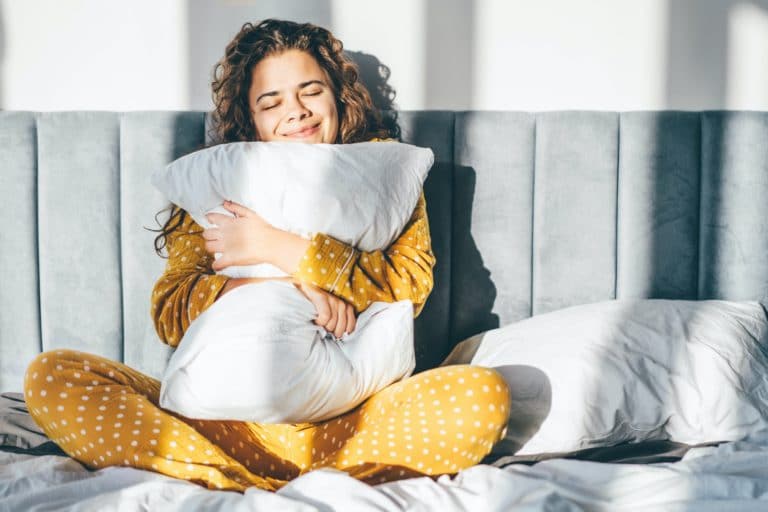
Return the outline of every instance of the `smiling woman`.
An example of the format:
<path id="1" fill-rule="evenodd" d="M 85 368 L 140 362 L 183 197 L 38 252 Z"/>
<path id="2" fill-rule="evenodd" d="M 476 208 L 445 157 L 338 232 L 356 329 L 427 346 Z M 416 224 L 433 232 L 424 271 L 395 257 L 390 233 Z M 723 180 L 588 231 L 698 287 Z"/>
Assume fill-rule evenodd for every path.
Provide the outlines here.
<path id="1" fill-rule="evenodd" d="M 307 114 L 311 113 L 314 121 L 324 119 L 337 125 L 336 133 L 325 133 L 333 138 L 322 142 L 337 143 L 363 142 L 375 138 L 385 139 L 394 135 L 385 127 L 380 113 L 373 105 L 369 92 L 360 81 L 357 67 L 343 53 L 343 43 L 326 30 L 311 24 L 301 24 L 278 20 L 269 19 L 255 25 L 248 22 L 226 47 L 224 56 L 215 66 L 212 87 L 215 123 L 215 137 L 218 142 L 273 140 L 268 137 L 291 132 L 295 127 L 288 127 L 283 117 L 292 115 L 286 108 L 284 101 L 289 95 L 304 107 L 304 118 L 299 119 L 302 128 L 307 128 Z M 261 116 L 269 106 L 278 111 L 270 114 L 271 124 Z M 256 125 L 263 118 L 264 124 L 258 132 Z M 286 128 L 287 132 L 274 132 L 275 128 Z M 317 97 L 308 95 L 320 93 Z M 313 81 L 321 82 L 314 86 Z"/>
<path id="2" fill-rule="evenodd" d="M 310 470 L 323 467 L 338 469 L 366 482 L 377 483 L 414 476 L 453 473 L 479 462 L 503 435 L 509 413 L 509 391 L 502 377 L 493 370 L 468 366 L 454 366 L 429 370 L 388 386 L 348 413 L 317 424 L 263 424 L 233 421 L 205 421 L 181 417 L 159 407 L 159 382 L 115 361 L 69 349 L 42 353 L 29 365 L 25 378 L 25 398 L 35 422 L 68 454 L 92 469 L 123 464 L 197 482 L 208 487 L 242 491 L 251 486 L 274 490 Z M 317 309 L 316 323 L 337 336 L 355 329 L 355 317 L 374 301 L 410 300 L 418 317 L 432 289 L 435 258 L 432 251 L 424 192 L 400 236 L 386 249 L 366 252 L 319 232 L 310 241 L 273 227 L 251 210 L 232 202 L 224 205 L 235 217 L 220 215 L 212 218 L 217 227 L 203 231 L 185 211 L 175 205 L 154 244 L 158 253 L 167 248 L 168 265 L 154 286 L 151 301 L 151 317 L 161 341 L 176 347 L 192 322 L 225 293 L 236 287 L 255 283 L 265 278 L 230 278 L 214 271 L 229 265 L 271 263 L 282 269 Z M 320 26 L 268 19 L 256 25 L 247 22 L 228 46 L 214 73 L 215 132 L 219 143 L 243 141 L 288 141 L 310 143 L 353 143 L 391 137 L 358 77 L 356 67 L 342 54 L 342 43 Z M 212 253 L 222 253 L 214 265 Z"/>
<path id="3" fill-rule="evenodd" d="M 252 74 L 252 83 L 249 93 L 253 107 L 253 116 L 257 138 L 262 141 L 285 140 L 293 140 L 316 143 L 333 143 L 337 141 L 338 127 L 338 117 L 333 92 L 329 84 L 330 80 L 314 58 L 305 52 L 298 50 L 288 50 L 281 54 L 265 58 L 254 67 Z"/>

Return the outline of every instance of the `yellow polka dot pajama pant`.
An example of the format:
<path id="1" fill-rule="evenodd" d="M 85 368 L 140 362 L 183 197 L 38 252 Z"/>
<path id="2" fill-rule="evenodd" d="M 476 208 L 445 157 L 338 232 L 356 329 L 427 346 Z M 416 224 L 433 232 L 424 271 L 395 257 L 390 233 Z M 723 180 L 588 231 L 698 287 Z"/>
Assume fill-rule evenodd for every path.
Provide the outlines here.
<path id="1" fill-rule="evenodd" d="M 163 410 L 158 406 L 160 382 L 123 364 L 91 354 L 69 350 L 57 350 L 39 354 L 27 369 L 24 385 L 25 399 L 34 420 L 66 453 L 92 469 L 119 465 L 151 470 L 213 488 L 242 491 L 251 486 L 274 491 L 305 472 L 322 467 L 335 468 L 371 484 L 415 476 L 449 474 L 478 463 L 503 436 L 509 413 L 509 392 L 505 381 L 493 370 L 470 366 L 447 366 L 423 372 L 385 388 L 348 413 L 317 424 L 264 424 L 247 422 L 194 420 Z"/>

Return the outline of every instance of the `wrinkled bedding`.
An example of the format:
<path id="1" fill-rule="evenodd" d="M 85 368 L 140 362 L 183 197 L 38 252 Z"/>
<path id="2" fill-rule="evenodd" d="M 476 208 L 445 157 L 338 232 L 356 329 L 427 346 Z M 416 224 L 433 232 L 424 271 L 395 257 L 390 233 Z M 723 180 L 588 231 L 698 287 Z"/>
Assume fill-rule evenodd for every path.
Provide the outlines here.
<path id="1" fill-rule="evenodd" d="M 191 483 L 132 468 L 110 468 L 90 472 L 70 458 L 52 455 L 40 456 L 0 452 L 0 510 L 179 510 L 247 511 L 256 510 L 316 511 L 342 510 L 369 511 L 431 510 L 450 511 L 476 511 L 539 510 L 543 511 L 614 510 L 641 511 L 674 510 L 765 510 L 768 506 L 768 432 L 747 440 L 691 449 L 680 462 L 641 465 L 591 462 L 582 460 L 552 459 L 531 466 L 516 464 L 499 467 L 479 465 L 460 472 L 455 478 L 443 476 L 435 480 L 424 477 L 371 486 L 359 482 L 338 471 L 326 469 L 311 472 L 295 480 L 275 494 L 253 488 L 243 494 L 208 490 Z"/>
<path id="2" fill-rule="evenodd" d="M 276 493 L 250 489 L 244 494 L 208 490 L 200 486 L 147 471 L 117 467 L 92 472 L 64 454 L 40 432 L 27 413 L 20 394 L 0 394 L 0 511 L 33 510 L 122 510 L 178 510 L 249 511 L 266 510 L 311 511 L 347 510 L 364 511 L 439 510 L 443 511 L 476 510 L 539 510 L 543 511 L 614 510 L 765 510 L 768 506 L 768 432 L 760 432 L 738 442 L 693 447 L 669 442 L 639 443 L 567 453 L 501 457 L 460 472 L 456 477 L 417 478 L 373 486 L 366 485 L 336 470 L 324 469 L 305 474 Z"/>

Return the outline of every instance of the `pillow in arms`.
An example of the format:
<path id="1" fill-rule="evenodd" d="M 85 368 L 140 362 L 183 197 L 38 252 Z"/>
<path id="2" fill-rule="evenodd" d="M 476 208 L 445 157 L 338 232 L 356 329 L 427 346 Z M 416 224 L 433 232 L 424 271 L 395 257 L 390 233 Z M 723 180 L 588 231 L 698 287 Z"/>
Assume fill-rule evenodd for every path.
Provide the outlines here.
<path id="1" fill-rule="evenodd" d="M 412 373 L 415 363 L 413 340 L 413 306 L 410 301 L 374 302 L 358 318 L 356 330 L 338 342 L 325 336 L 325 330 L 313 323 L 316 312 L 311 302 L 289 282 L 271 281 L 238 287 L 217 300 L 191 324 L 171 358 L 162 380 L 160 406 L 188 417 L 206 419 L 227 419 L 271 423 L 321 421 L 349 410 L 383 387 Z M 339 145 L 286 142 L 242 142 L 216 146 L 185 156 L 153 174 L 153 184 L 204 228 L 210 226 L 204 215 L 211 210 L 227 213 L 221 206 L 226 198 L 252 209 L 275 227 L 310 238 L 312 232 L 322 232 L 365 251 L 385 249 L 398 237 L 412 215 L 434 157 L 431 150 L 395 142 L 371 142 Z M 230 276 L 285 276 L 279 268 L 265 264 L 225 269 L 220 272 Z"/>
<path id="2" fill-rule="evenodd" d="M 239 142 L 219 145 L 186 155 L 153 174 L 152 183 L 172 202 L 188 212 L 196 223 L 205 228 L 211 227 L 205 216 L 210 211 L 231 215 L 222 205 L 226 198 L 253 210 L 275 227 L 310 239 L 312 233 L 321 232 L 364 251 L 371 251 L 388 247 L 399 235 L 413 212 L 434 157 L 430 149 L 392 141 L 345 144 L 312 144 L 292 142 Z M 269 264 L 242 267 L 232 266 L 221 272 L 231 277 L 265 277 L 286 276 L 285 272 Z"/>
<path id="3" fill-rule="evenodd" d="M 651 300 L 618 300 L 572 307 L 534 317 L 474 336 L 457 345 L 444 364 L 467 362 L 496 369 L 504 375 L 512 392 L 510 421 L 505 439 L 494 448 L 495 454 L 568 452 L 586 448 L 650 440 L 668 440 L 690 444 L 736 440 L 768 425 L 768 324 L 763 306 L 753 302 Z"/>

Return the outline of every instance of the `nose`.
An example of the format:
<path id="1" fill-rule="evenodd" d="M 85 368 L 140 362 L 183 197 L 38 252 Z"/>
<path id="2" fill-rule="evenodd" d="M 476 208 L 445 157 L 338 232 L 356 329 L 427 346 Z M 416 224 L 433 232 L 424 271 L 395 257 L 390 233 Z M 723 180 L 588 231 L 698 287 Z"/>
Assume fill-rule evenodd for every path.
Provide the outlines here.
<path id="1" fill-rule="evenodd" d="M 290 120 L 301 120 L 311 115 L 311 111 L 307 108 L 297 96 L 294 96 L 287 100 L 286 106 L 288 118 Z"/>

